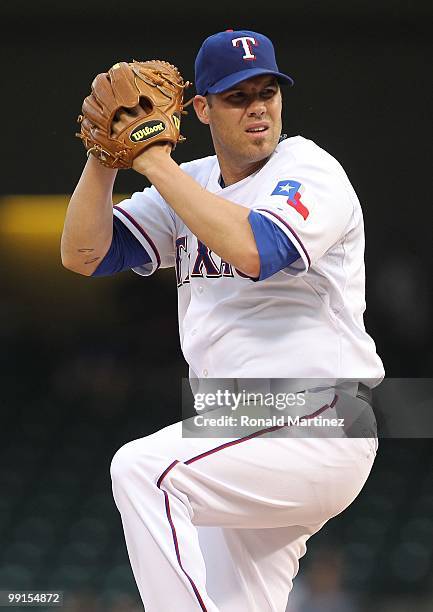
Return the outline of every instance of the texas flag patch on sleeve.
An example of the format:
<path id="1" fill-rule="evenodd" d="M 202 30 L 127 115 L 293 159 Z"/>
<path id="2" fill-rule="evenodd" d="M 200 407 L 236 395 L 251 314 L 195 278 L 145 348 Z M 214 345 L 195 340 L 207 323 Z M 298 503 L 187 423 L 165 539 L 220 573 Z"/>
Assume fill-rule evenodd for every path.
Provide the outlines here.
<path id="1" fill-rule="evenodd" d="M 282 196 L 286 198 L 286 203 L 292 207 L 306 220 L 309 215 L 309 210 L 303 203 L 301 200 L 303 188 L 301 184 L 294 180 L 283 180 L 278 182 L 271 195 Z"/>

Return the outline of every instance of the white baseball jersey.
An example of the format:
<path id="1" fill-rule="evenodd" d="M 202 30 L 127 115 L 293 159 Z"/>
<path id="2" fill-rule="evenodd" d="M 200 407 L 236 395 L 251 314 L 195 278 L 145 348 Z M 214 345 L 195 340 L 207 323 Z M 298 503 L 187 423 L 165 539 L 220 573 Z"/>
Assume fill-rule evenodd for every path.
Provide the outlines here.
<path id="1" fill-rule="evenodd" d="M 220 169 L 216 155 L 182 164 L 181 168 L 210 192 L 254 210 L 272 220 L 289 238 L 299 252 L 299 259 L 285 269 L 262 281 L 254 282 L 225 262 L 198 240 L 152 186 L 115 206 L 114 213 L 131 231 L 151 256 L 152 262 L 133 271 L 146 276 L 162 267 L 175 267 L 178 286 L 180 336 L 182 350 L 194 376 L 218 378 L 346 378 L 380 382 L 385 373 L 372 339 L 364 329 L 363 314 L 365 309 L 364 232 L 362 211 L 356 194 L 340 164 L 329 154 L 310 140 L 297 136 L 280 142 L 269 160 L 260 170 L 235 184 L 222 188 L 219 183 Z"/>
<path id="2" fill-rule="evenodd" d="M 235 184 L 222 189 L 219 183 L 220 168 L 214 155 L 182 165 L 182 169 L 209 191 L 254 210 L 276 223 L 296 247 L 300 256 L 289 267 L 259 282 L 248 278 L 201 244 L 154 188 L 148 188 L 116 206 L 114 213 L 129 229 L 151 256 L 151 263 L 134 270 L 147 276 L 160 267 L 175 267 L 178 285 L 180 338 L 183 352 L 192 370 L 191 377 L 215 379 L 340 378 L 380 382 L 384 372 L 374 344 L 364 328 L 364 238 L 362 212 L 354 190 L 339 163 L 311 141 L 298 136 L 281 142 L 263 169 Z M 111 466 L 114 497 L 120 512 L 130 561 L 143 603 L 149 612 L 175 609 L 181 612 L 283 612 L 308 538 L 351 503 L 360 492 L 371 470 L 377 447 L 374 438 L 348 437 L 341 426 L 328 437 L 315 429 L 286 427 L 279 437 L 267 436 L 266 430 L 240 437 L 184 437 L 183 423 L 176 423 L 144 438 L 126 444 L 116 453 Z M 353 417 L 354 407 L 366 412 L 368 404 L 359 398 L 347 403 L 332 390 L 332 403 L 325 389 L 307 401 L 305 414 Z"/>

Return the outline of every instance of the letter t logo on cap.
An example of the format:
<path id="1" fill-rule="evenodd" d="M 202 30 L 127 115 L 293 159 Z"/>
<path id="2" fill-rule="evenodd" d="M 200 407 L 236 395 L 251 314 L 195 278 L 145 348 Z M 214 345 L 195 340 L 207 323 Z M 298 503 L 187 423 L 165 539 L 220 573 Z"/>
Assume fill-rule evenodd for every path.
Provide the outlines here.
<path id="1" fill-rule="evenodd" d="M 232 39 L 232 44 L 234 47 L 238 47 L 240 42 L 242 44 L 244 51 L 243 59 L 248 60 L 253 60 L 257 58 L 252 52 L 250 44 L 257 45 L 255 38 L 251 37 L 241 37 L 239 38 Z"/>

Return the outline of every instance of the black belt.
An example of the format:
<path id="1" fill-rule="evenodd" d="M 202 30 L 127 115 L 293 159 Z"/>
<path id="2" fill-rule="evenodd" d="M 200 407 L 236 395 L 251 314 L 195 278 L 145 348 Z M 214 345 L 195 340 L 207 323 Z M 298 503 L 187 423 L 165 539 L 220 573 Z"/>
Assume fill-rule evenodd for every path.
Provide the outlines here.
<path id="1" fill-rule="evenodd" d="M 372 389 L 370 388 L 366 385 L 360 382 L 359 384 L 358 382 L 358 389 L 356 395 L 356 397 L 361 399 L 368 403 L 372 408 Z"/>

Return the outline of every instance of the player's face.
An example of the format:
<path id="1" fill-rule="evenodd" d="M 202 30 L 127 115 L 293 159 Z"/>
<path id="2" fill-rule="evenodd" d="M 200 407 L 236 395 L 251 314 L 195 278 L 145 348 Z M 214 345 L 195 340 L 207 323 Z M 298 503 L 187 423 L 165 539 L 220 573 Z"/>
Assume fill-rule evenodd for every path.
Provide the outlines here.
<path id="1" fill-rule="evenodd" d="M 205 106 L 203 107 L 205 122 L 209 124 L 216 152 L 227 161 L 231 160 L 238 164 L 254 164 L 268 158 L 274 150 L 280 137 L 282 125 L 281 119 L 282 101 L 280 89 L 276 78 L 268 75 L 263 75 L 241 82 L 231 89 L 219 94 L 208 96 Z"/>

